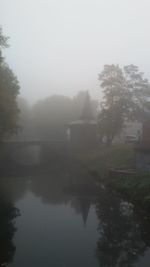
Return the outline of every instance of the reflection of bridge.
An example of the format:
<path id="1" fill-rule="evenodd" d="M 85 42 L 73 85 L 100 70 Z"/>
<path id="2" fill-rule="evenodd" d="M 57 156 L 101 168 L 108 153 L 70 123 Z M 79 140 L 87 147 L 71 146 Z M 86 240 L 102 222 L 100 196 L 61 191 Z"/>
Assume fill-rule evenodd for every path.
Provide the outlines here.
<path id="1" fill-rule="evenodd" d="M 9 158 L 12 162 L 12 160 L 20 164 L 34 164 L 36 161 L 37 163 L 51 161 L 55 159 L 56 160 L 59 156 L 63 155 L 63 157 L 68 154 L 67 153 L 68 149 L 67 141 L 43 140 L 17 140 L 19 141 L 13 140 L 15 141 L 12 140 L 8 141 L 4 141 L 3 143 L 5 147 L 5 152 L 6 158 Z"/>
<path id="2" fill-rule="evenodd" d="M 10 145 L 24 145 L 22 146 L 28 145 L 26 146 L 32 145 L 30 146 L 35 145 L 39 145 L 37 146 L 44 145 L 58 145 L 67 144 L 67 142 L 65 141 L 49 140 L 44 141 L 46 140 L 16 140 L 18 141 L 14 140 L 6 140 L 8 141 L 3 141 L 3 144 Z"/>
<path id="3" fill-rule="evenodd" d="M 46 147 L 53 150 L 53 151 L 57 151 L 57 152 L 62 150 L 66 150 L 66 149 L 68 146 L 68 142 L 66 141 L 48 140 L 20 140 L 16 141 L 10 140 L 11 141 L 7 140 L 9 141 L 4 141 L 3 144 L 4 144 L 6 148 L 13 149 L 18 149 L 30 147 L 35 147 L 46 148 Z"/>

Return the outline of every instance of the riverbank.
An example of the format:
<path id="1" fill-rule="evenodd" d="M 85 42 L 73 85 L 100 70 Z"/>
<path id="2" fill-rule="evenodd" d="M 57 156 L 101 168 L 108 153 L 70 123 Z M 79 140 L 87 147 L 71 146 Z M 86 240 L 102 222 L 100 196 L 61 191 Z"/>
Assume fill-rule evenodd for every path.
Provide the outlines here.
<path id="1" fill-rule="evenodd" d="M 107 180 L 107 186 L 111 189 L 118 193 L 129 201 L 145 209 L 150 209 L 150 173 L 146 172 L 137 172 L 132 174 L 115 173 L 117 174 L 109 172 L 111 173 L 110 174 Z"/>
<path id="2" fill-rule="evenodd" d="M 100 177 L 100 179 L 104 178 L 105 179 L 110 169 L 134 169 L 135 167 L 135 154 L 134 145 L 132 144 L 115 144 L 111 146 L 110 147 L 102 146 L 92 152 L 79 154 L 77 156 L 80 161 L 90 172 L 94 172 L 96 174 Z"/>
<path id="3" fill-rule="evenodd" d="M 137 204 L 145 208 L 150 208 L 150 173 L 136 170 L 135 161 L 135 148 L 133 144 L 115 144 L 110 147 L 102 147 L 97 151 L 84 155 L 83 154 L 78 156 L 84 166 L 88 169 L 90 173 L 92 173 L 97 181 L 104 184 L 108 188 L 123 197 L 127 200 Z"/>

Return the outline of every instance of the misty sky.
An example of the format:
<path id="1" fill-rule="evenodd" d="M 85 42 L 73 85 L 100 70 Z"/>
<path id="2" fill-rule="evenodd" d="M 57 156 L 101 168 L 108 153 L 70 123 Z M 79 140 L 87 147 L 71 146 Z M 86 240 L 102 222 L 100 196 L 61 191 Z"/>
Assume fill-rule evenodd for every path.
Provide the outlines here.
<path id="1" fill-rule="evenodd" d="M 21 86 L 21 95 L 27 97 L 31 102 L 49 95 L 56 94 L 61 94 L 71 96 L 75 95 L 78 90 L 89 90 L 93 96 L 98 97 L 100 89 L 99 88 L 98 73 L 101 72 L 104 64 L 118 63 L 122 65 L 131 64 L 139 65 L 141 71 L 145 72 L 146 77 L 150 79 L 150 32 L 149 28 L 150 22 L 150 0 L 0 0 L 0 24 L 3 28 L 3 32 L 9 36 L 10 48 L 5 51 L 6 59 L 9 64 L 18 78 Z"/>

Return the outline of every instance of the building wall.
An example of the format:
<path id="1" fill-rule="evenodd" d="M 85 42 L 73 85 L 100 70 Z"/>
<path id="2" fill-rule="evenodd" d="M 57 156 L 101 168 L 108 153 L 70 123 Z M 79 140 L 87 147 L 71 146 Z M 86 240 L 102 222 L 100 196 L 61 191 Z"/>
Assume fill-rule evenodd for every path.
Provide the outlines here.
<path id="1" fill-rule="evenodd" d="M 94 148 L 96 146 L 97 142 L 97 126 L 95 125 L 73 125 L 75 126 L 71 126 L 70 131 L 70 141 L 71 145 L 77 148 L 78 149 L 87 149 Z"/>

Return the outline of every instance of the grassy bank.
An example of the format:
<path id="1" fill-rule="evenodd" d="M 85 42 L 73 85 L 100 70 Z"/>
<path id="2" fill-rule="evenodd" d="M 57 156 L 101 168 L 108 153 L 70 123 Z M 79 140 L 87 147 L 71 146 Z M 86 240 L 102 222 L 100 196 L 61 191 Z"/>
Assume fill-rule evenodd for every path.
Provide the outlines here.
<path id="1" fill-rule="evenodd" d="M 150 208 L 150 173 L 146 173 L 137 171 L 134 173 L 120 173 L 115 172 L 113 174 L 109 171 L 112 169 L 117 169 L 124 170 L 135 169 L 135 152 L 134 145 L 128 144 L 116 144 L 109 147 L 102 147 L 96 151 L 88 154 L 83 154 L 77 155 L 82 163 L 96 178 L 97 180 L 102 182 L 108 187 L 112 190 L 120 194 L 128 200 L 142 206 Z"/>
<path id="2" fill-rule="evenodd" d="M 89 153 L 81 154 L 78 155 L 78 157 L 82 163 L 87 168 L 91 171 L 97 173 L 100 178 L 104 177 L 105 178 L 109 170 L 113 168 L 122 169 L 128 169 L 135 168 L 135 153 L 134 146 L 131 144 L 115 144 L 110 147 L 102 146 L 96 150 Z"/>

